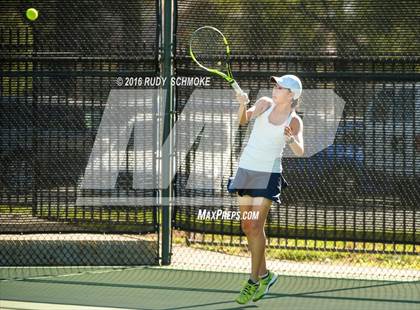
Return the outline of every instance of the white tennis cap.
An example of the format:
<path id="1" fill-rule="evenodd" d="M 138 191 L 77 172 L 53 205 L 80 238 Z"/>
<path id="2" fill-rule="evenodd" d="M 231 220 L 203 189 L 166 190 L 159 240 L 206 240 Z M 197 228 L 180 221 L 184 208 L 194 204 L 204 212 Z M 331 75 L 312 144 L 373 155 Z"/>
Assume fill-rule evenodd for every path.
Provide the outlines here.
<path id="1" fill-rule="evenodd" d="M 291 90 L 294 94 L 294 99 L 298 99 L 300 96 L 302 92 L 302 84 L 300 80 L 297 76 L 289 74 L 288 75 L 284 75 L 280 77 L 271 76 L 271 81 L 272 81 L 283 87 Z"/>

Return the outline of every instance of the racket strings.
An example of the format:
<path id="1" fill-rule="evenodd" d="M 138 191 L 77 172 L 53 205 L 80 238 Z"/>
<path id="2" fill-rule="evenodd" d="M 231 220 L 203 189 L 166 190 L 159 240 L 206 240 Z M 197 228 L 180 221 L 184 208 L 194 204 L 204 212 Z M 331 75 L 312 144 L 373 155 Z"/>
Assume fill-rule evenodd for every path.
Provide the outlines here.
<path id="1" fill-rule="evenodd" d="M 202 29 L 193 34 L 191 42 L 191 49 L 197 61 L 202 65 L 206 67 L 211 69 L 215 69 L 221 71 L 226 71 L 228 59 L 227 50 L 223 37 L 217 32 L 210 29 Z"/>

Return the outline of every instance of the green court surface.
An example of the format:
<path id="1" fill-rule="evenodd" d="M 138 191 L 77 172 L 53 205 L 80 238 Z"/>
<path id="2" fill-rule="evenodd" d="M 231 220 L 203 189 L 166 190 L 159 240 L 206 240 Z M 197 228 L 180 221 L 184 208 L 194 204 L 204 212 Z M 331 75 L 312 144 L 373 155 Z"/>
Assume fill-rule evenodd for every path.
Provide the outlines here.
<path id="1" fill-rule="evenodd" d="M 338 309 L 342 310 L 347 309 L 391 309 L 399 310 L 420 308 L 420 281 L 410 282 L 353 280 L 305 277 L 280 276 L 278 282 L 273 286 L 269 295 L 261 301 L 241 306 L 234 302 L 242 282 L 248 277 L 243 274 L 200 271 L 191 271 L 146 267 L 117 270 L 107 270 L 74 274 L 27 278 L 19 280 L 1 280 L 0 287 L 1 309 L 110 309 L 114 308 L 125 309 L 243 309 L 249 308 L 262 309 Z"/>

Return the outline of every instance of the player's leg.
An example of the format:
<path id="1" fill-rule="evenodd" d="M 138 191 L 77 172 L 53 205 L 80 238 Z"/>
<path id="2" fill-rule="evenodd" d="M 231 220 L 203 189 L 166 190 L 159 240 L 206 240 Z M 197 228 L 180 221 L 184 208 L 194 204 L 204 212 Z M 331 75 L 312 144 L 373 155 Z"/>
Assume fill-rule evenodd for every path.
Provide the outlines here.
<path id="1" fill-rule="evenodd" d="M 265 232 L 264 228 L 267 216 L 272 203 L 272 201 L 268 199 L 264 198 L 255 198 L 253 201 L 253 210 L 260 210 L 260 212 L 263 216 L 258 223 L 259 224 L 257 234 L 258 232 L 258 238 L 255 239 L 258 244 L 257 248 L 258 254 L 257 252 L 255 264 L 260 264 L 257 270 L 259 278 L 259 287 L 255 293 L 253 299 L 254 302 L 259 300 L 265 296 L 268 292 L 271 286 L 275 283 L 277 279 L 277 275 L 272 272 L 267 270 L 266 265 L 265 251 L 266 245 L 266 239 Z"/>
<path id="2" fill-rule="evenodd" d="M 248 241 L 250 245 L 250 249 L 252 254 L 252 267 L 251 278 L 258 280 L 260 275 L 266 274 L 265 250 L 266 244 L 266 239 L 264 227 L 271 203 L 271 200 L 261 197 L 254 197 L 252 204 L 252 211 L 256 212 L 258 216 L 256 219 L 252 219 L 244 220 L 244 224 Z"/>
<path id="3" fill-rule="evenodd" d="M 254 277 L 253 280 L 251 275 L 251 277 L 244 285 L 241 290 L 239 296 L 235 299 L 240 304 L 244 304 L 250 301 L 253 297 L 255 293 L 259 286 L 258 281 L 258 277 Z M 252 197 L 246 195 L 244 196 L 238 196 L 238 202 L 241 215 L 242 220 L 244 214 L 252 210 Z M 241 220 L 241 226 L 243 231 L 246 233 L 247 228 L 249 225 L 245 222 Z M 252 255 L 252 247 L 250 244 L 250 240 L 252 244 L 252 241 L 247 236 L 249 248 L 251 251 L 251 257 Z M 252 265 L 251 268 L 252 271 Z"/>

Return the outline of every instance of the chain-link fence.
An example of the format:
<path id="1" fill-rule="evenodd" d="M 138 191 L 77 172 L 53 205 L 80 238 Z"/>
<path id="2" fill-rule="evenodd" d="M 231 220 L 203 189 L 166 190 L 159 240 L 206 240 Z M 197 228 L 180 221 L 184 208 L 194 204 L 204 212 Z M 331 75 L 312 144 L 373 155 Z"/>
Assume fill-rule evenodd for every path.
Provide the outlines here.
<path id="1" fill-rule="evenodd" d="M 64 2 L 50 1 L 10 1 L 0 3 L 0 40 L 1 44 L 0 103 L 0 200 L 1 266 L 106 266 L 158 264 L 159 254 L 158 239 L 159 228 L 157 207 L 78 203 L 77 199 L 84 196 L 109 197 L 126 194 L 131 186 L 132 169 L 128 159 L 121 169 L 115 188 L 111 190 L 82 190 L 81 184 L 92 150 L 110 90 L 119 86 L 116 82 L 134 74 L 159 75 L 158 52 L 158 3 L 154 1 L 122 1 L 89 3 L 85 1 Z M 40 13 L 37 21 L 31 22 L 25 18 L 25 10 L 31 6 L 36 7 Z M 122 158 L 129 158 L 133 152 L 133 144 L 131 140 Z M 156 197 L 156 190 L 136 192 L 140 196 Z M 143 154 L 144 160 L 156 161 L 156 157 L 150 158 Z M 40 275 L 48 271 L 38 268 Z"/>
<path id="2" fill-rule="evenodd" d="M 385 254 L 418 254 L 419 234 L 418 226 L 419 220 L 420 118 L 419 50 L 418 31 L 415 27 L 420 7 L 412 2 L 371 1 L 357 2 L 316 1 L 304 2 L 259 1 L 255 2 L 237 1 L 204 1 L 178 1 L 176 73 L 182 76 L 205 75 L 188 56 L 188 42 L 190 34 L 197 28 L 204 25 L 215 26 L 225 34 L 231 46 L 234 74 L 242 88 L 248 91 L 252 105 L 261 95 L 261 90 L 271 89 L 270 76 L 291 73 L 301 77 L 304 90 L 331 90 L 346 103 L 332 144 L 310 158 L 295 158 L 288 156 L 283 159 L 284 175 L 290 186 L 282 192 L 282 203 L 271 206 L 266 226 L 269 258 L 273 268 L 285 273 L 302 267 L 291 266 L 285 259 L 310 261 L 304 268 L 308 273 L 368 275 L 363 266 L 371 266 L 371 272 L 379 276 L 387 274 L 398 275 L 398 269 L 386 270 L 379 262 Z M 237 127 L 232 118 L 223 118 L 221 111 L 209 112 L 207 121 L 218 122 L 213 137 L 222 143 L 221 148 L 214 147 L 211 156 L 201 156 L 198 148 L 186 155 L 178 151 L 178 177 L 175 190 L 177 196 L 192 195 L 185 182 L 186 176 L 220 170 L 226 156 L 230 157 L 231 165 L 223 170 L 223 182 L 211 191 L 196 190 L 192 192 L 198 204 L 176 206 L 173 221 L 174 227 L 189 233 L 180 235 L 199 249 L 210 249 L 232 255 L 245 254 L 239 245 L 247 244 L 238 220 L 208 220 L 198 217 L 205 211 L 239 211 L 236 204 L 224 203 L 230 197 L 225 188 L 229 176 L 235 175 L 238 159 L 252 125 Z M 247 272 L 251 262 L 234 256 L 219 257 L 215 255 L 195 263 L 223 269 L 224 264 Z M 316 131 L 323 122 L 311 123 L 308 116 L 312 111 L 304 108 L 315 99 L 308 96 L 302 101 L 300 114 L 304 124 L 304 136 Z M 185 121 L 184 108 L 191 100 L 193 90 L 178 86 L 176 101 L 177 118 Z M 211 98 L 206 94 L 196 94 L 193 101 L 215 105 L 223 96 Z M 196 119 L 190 118 L 190 126 L 209 126 L 198 111 Z M 230 88 L 222 79 L 212 78 L 212 88 Z M 190 138 L 183 132 L 179 134 L 179 140 L 192 139 L 199 143 L 205 136 L 203 128 L 200 136 Z M 339 257 L 332 266 L 327 265 L 333 255 Z M 373 253 L 361 258 L 358 252 Z M 208 206 L 215 197 L 220 201 Z M 175 254 L 177 261 L 182 263 L 182 257 Z M 180 244 L 184 244 L 183 238 L 177 238 Z M 229 103 L 236 104 L 232 95 Z M 227 260 L 236 261 L 231 266 Z"/>

